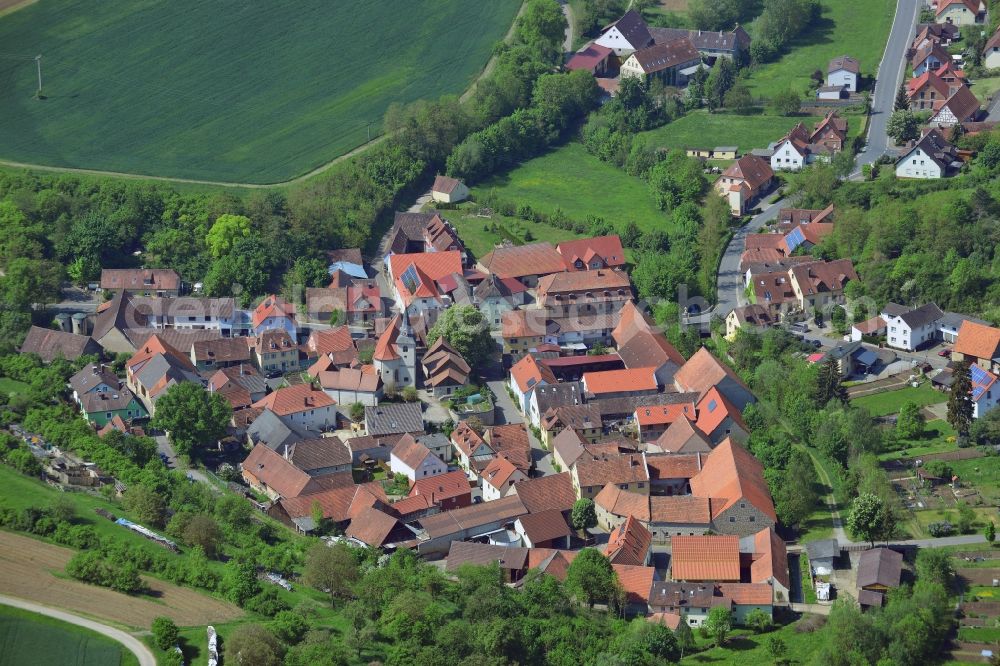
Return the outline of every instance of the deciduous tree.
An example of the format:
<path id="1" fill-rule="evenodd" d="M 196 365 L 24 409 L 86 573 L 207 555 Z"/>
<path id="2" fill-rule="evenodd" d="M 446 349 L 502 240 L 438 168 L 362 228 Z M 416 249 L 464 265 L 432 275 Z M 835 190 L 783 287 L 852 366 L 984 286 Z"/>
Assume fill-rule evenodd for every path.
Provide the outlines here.
<path id="1" fill-rule="evenodd" d="M 217 393 L 205 391 L 199 384 L 192 382 L 181 382 L 172 386 L 158 399 L 156 413 L 151 422 L 151 426 L 166 430 L 175 449 L 180 455 L 195 456 L 201 447 L 215 445 L 226 433 L 227 427 L 232 417 L 232 409 L 224 397 Z"/>
<path id="2" fill-rule="evenodd" d="M 958 432 L 960 437 L 965 437 L 969 434 L 973 419 L 974 409 L 974 404 L 972 400 L 972 387 L 969 363 L 965 360 L 956 365 L 953 371 L 953 379 L 947 405 L 947 419 L 950 425 Z"/>
<path id="3" fill-rule="evenodd" d="M 581 532 L 586 529 L 594 527 L 597 523 L 597 519 L 595 507 L 593 500 L 586 498 L 581 498 L 574 503 L 571 514 L 571 522 L 574 528 Z"/>
<path id="4" fill-rule="evenodd" d="M 357 565 L 352 554 L 347 546 L 341 543 L 328 546 L 324 543 L 317 543 L 307 552 L 303 579 L 307 584 L 329 594 L 332 600 L 349 596 L 352 592 L 353 583 L 360 577 Z"/>

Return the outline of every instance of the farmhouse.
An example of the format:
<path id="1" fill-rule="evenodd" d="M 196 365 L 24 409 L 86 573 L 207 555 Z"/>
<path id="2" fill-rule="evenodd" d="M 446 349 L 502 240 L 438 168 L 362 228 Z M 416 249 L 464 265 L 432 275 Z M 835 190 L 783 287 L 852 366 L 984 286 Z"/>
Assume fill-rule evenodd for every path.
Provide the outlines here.
<path id="1" fill-rule="evenodd" d="M 686 36 L 672 41 L 634 51 L 621 66 L 621 77 L 636 77 L 648 83 L 652 77 L 656 77 L 666 85 L 673 86 L 684 86 L 690 77 L 702 66 L 700 53 Z"/>
<path id="2" fill-rule="evenodd" d="M 930 122 L 942 127 L 951 127 L 956 124 L 975 121 L 980 113 L 980 102 L 968 87 L 963 85 L 958 87 L 940 106 L 932 117 Z"/>
<path id="3" fill-rule="evenodd" d="M 742 215 L 750 210 L 770 188 L 774 177 L 774 173 L 770 165 L 763 159 L 754 155 L 744 155 L 727 168 L 716 182 L 714 186 L 717 192 L 728 200 L 733 214 L 737 216 Z"/>
<path id="4" fill-rule="evenodd" d="M 170 296 L 178 296 L 181 289 L 181 278 L 173 269 L 103 269 L 101 273 L 100 286 L 101 290 L 110 291 L 127 290 L 140 295 L 161 297 Z"/>
<path id="5" fill-rule="evenodd" d="M 494 275 L 501 279 L 516 279 L 528 288 L 536 288 L 540 278 L 549 274 L 562 272 L 566 270 L 564 259 L 550 243 L 542 242 L 518 246 L 504 246 L 496 248 L 481 259 L 478 266 L 480 270 L 488 275 Z"/>
<path id="6" fill-rule="evenodd" d="M 644 21 L 639 13 L 631 8 L 617 21 L 605 28 L 600 36 L 594 43 L 599 46 L 609 48 L 619 57 L 628 56 L 640 49 L 652 45 L 653 39 Z"/>

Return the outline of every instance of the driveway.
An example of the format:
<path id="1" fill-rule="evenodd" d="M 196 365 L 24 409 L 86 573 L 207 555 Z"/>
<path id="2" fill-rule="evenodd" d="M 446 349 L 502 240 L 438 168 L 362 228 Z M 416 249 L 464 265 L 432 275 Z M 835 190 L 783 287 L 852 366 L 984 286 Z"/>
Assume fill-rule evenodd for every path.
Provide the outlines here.
<path id="1" fill-rule="evenodd" d="M 1000 121 L 1000 92 L 995 92 L 987 107 L 987 115 L 986 120 L 995 122 Z"/>
<path id="2" fill-rule="evenodd" d="M 111 639 L 121 644 L 136 656 L 140 666 L 156 666 L 156 660 L 152 652 L 139 640 L 133 636 L 123 631 L 71 613 L 17 598 L 4 595 L 0 595 L 0 604 L 9 606 L 36 613 L 50 617 L 94 631 Z"/>
<path id="3" fill-rule="evenodd" d="M 496 398 L 495 403 L 497 408 L 496 419 L 496 425 L 519 423 L 523 423 L 524 419 L 515 406 L 507 392 L 504 380 L 491 380 L 486 383 Z"/>

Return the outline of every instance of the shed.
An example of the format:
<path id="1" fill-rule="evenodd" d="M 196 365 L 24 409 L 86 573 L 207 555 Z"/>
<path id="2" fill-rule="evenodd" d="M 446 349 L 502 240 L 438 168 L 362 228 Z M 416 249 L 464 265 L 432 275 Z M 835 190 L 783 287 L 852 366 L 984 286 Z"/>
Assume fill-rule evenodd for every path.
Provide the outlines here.
<path id="1" fill-rule="evenodd" d="M 833 572 L 834 565 L 834 561 L 840 554 L 840 547 L 839 542 L 835 539 L 826 539 L 806 544 L 806 549 L 809 559 L 811 569 L 815 575 L 828 575 Z"/>
<path id="2" fill-rule="evenodd" d="M 860 590 L 868 590 L 878 592 L 883 592 L 899 586 L 903 559 L 902 554 L 887 548 L 875 548 L 863 552 L 860 557 L 858 566 L 857 585 Z"/>

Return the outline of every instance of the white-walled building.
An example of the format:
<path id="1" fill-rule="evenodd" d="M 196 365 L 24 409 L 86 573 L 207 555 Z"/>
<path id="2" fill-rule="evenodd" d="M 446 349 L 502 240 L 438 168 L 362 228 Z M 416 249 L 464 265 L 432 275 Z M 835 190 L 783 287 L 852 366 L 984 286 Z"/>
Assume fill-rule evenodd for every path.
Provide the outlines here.
<path id="1" fill-rule="evenodd" d="M 422 444 L 416 441 L 411 435 L 407 434 L 400 439 L 390 453 L 390 469 L 393 474 L 404 474 L 412 483 L 419 479 L 431 477 L 443 474 L 448 471 L 447 465 Z"/>
<path id="2" fill-rule="evenodd" d="M 929 303 L 915 309 L 911 309 L 894 303 L 887 303 L 880 315 L 885 322 L 887 344 L 891 347 L 907 351 L 913 351 L 926 343 L 938 339 L 938 321 L 945 315 L 935 303 Z"/>
<path id="3" fill-rule="evenodd" d="M 858 89 L 858 82 L 860 69 L 858 60 L 845 55 L 832 59 L 828 65 L 828 71 L 826 81 L 826 86 L 844 86 L 850 92 L 856 92 Z"/>
<path id="4" fill-rule="evenodd" d="M 505 458 L 498 456 L 489 463 L 481 475 L 483 501 L 493 501 L 505 496 L 514 484 L 528 478 L 525 474 L 516 468 L 510 461 Z"/>

